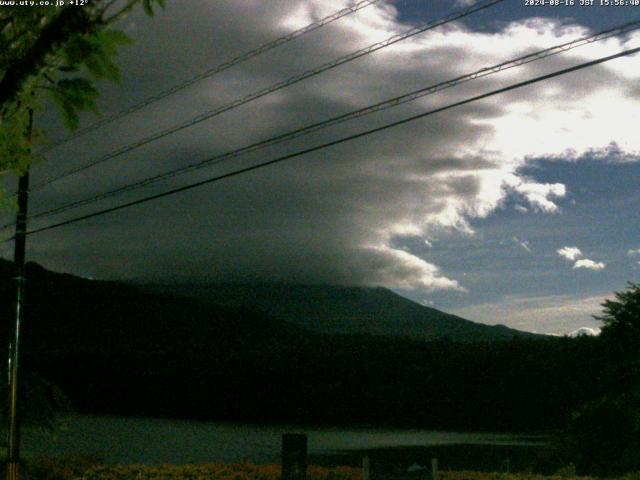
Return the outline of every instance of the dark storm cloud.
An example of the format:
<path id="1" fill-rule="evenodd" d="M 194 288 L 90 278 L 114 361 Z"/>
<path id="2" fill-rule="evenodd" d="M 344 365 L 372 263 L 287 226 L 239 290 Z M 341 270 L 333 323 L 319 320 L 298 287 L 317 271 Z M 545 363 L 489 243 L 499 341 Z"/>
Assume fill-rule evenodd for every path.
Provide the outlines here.
<path id="1" fill-rule="evenodd" d="M 427 238 L 444 227 L 470 232 L 467 218 L 487 216 L 510 194 L 543 211 L 552 211 L 564 191 L 561 185 L 541 185 L 516 173 L 529 156 L 564 152 L 570 144 L 577 154 L 611 141 L 609 107 L 628 103 L 638 111 L 627 90 L 637 75 L 621 64 L 550 82 L 540 89 L 518 92 L 465 107 L 187 193 L 34 236 L 31 241 L 31 257 L 54 268 L 92 276 L 154 279 L 267 280 L 377 284 L 403 288 L 458 289 L 464 287 L 429 261 L 394 246 L 393 239 L 400 234 Z M 277 134 L 520 55 L 525 51 L 567 41 L 585 29 L 566 29 L 548 20 L 508 26 L 502 32 L 477 33 L 458 25 L 415 37 L 148 145 L 34 195 L 32 211 L 61 203 L 215 155 Z M 138 13 L 122 23 L 137 43 L 122 54 L 123 85 L 105 87 L 101 100 L 103 112 L 114 112 L 227 59 L 346 6 L 347 1 L 275 1 L 227 2 L 188 0 L 169 3 L 168 10 L 151 21 Z M 394 7 L 382 2 L 269 54 L 239 66 L 52 152 L 49 163 L 35 174 L 40 180 L 242 96 L 408 28 L 396 20 Z M 594 51 L 584 50 L 567 60 L 558 58 L 457 87 L 379 115 L 367 117 L 150 188 L 145 193 L 159 191 L 377 126 L 506 84 L 616 50 L 616 39 Z M 613 132 L 625 152 L 639 148 L 630 130 Z M 54 115 L 48 111 L 41 121 L 56 131 Z M 586 92 L 580 88 L 586 81 L 592 87 Z M 121 199 L 138 198 L 140 191 Z"/>

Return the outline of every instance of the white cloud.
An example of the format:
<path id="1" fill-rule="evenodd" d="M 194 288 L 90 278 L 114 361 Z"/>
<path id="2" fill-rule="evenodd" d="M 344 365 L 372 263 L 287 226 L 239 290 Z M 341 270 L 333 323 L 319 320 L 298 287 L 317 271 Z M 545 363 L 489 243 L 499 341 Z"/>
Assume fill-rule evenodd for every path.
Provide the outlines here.
<path id="1" fill-rule="evenodd" d="M 584 258 L 579 258 L 583 256 L 583 255 L 580 249 L 576 247 L 570 247 L 566 246 L 562 248 L 557 250 L 558 255 L 567 259 L 567 260 L 574 261 L 573 269 L 577 269 L 581 268 L 588 269 L 596 271 L 604 269 L 606 266 L 606 264 L 602 262 L 596 262 L 592 260 Z"/>
<path id="2" fill-rule="evenodd" d="M 384 245 L 368 247 L 368 251 L 377 257 L 370 261 L 378 263 L 377 270 L 380 283 L 392 288 L 421 288 L 427 291 L 444 290 L 451 290 L 466 291 L 457 281 L 449 279 L 440 273 L 439 268 L 404 250 L 395 249 Z"/>
<path id="3" fill-rule="evenodd" d="M 514 243 L 515 243 L 521 247 L 521 248 L 530 253 L 532 252 L 529 242 L 521 240 L 516 236 L 515 235 L 512 239 Z"/>
<path id="4" fill-rule="evenodd" d="M 601 324 L 592 317 L 602 311 L 601 305 L 608 293 L 581 297 L 565 295 L 535 296 L 530 297 L 520 296 L 508 296 L 494 302 L 489 302 L 451 310 L 451 312 L 462 317 L 492 325 L 503 324 L 517 329 L 542 333 L 563 335 L 568 334 L 582 327 L 597 328 Z"/>
<path id="5" fill-rule="evenodd" d="M 515 175 L 510 175 L 505 178 L 505 185 L 509 189 L 525 198 L 534 210 L 541 211 L 547 213 L 555 213 L 559 211 L 558 207 L 552 200 L 552 198 L 560 198 L 566 196 L 566 189 L 564 185 L 559 183 L 551 184 L 544 184 L 538 183 L 531 179 L 524 177 L 519 177 Z"/>
<path id="6" fill-rule="evenodd" d="M 573 261 L 582 256 L 582 253 L 579 248 L 575 247 L 570 247 L 566 246 L 562 248 L 557 250 L 557 252 L 560 256 L 572 261 Z"/>
<path id="7" fill-rule="evenodd" d="M 595 262 L 589 259 L 581 259 L 576 261 L 573 267 L 574 269 L 583 268 L 596 271 L 603 270 L 606 266 L 606 264 L 602 262 Z"/>
<path id="8" fill-rule="evenodd" d="M 627 252 L 627 253 L 629 256 L 633 256 L 640 255 L 640 248 L 636 249 L 629 249 Z"/>
<path id="9" fill-rule="evenodd" d="M 514 206 L 515 210 L 521 213 L 528 213 L 529 211 L 525 206 L 518 204 Z"/>
<path id="10" fill-rule="evenodd" d="M 465 7 L 470 6 L 476 3 L 476 0 L 456 0 L 455 3 L 456 6 L 461 7 Z"/>

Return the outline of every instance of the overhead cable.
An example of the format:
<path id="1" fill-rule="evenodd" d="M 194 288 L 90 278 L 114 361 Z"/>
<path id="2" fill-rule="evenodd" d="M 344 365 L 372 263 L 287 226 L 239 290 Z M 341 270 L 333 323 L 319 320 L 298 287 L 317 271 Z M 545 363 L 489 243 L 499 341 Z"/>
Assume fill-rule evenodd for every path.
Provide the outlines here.
<path id="1" fill-rule="evenodd" d="M 219 107 L 201 114 L 186 121 L 158 132 L 113 151 L 86 164 L 69 169 L 54 177 L 32 187 L 31 192 L 39 190 L 63 179 L 130 152 L 150 143 L 193 126 L 204 121 L 287 87 L 364 56 L 431 29 L 444 25 L 500 3 L 506 0 L 483 0 L 463 9 L 458 10 L 436 21 L 424 24 L 410 29 L 401 34 L 393 35 L 385 40 L 356 51 L 315 68 L 276 83 Z"/>
<path id="2" fill-rule="evenodd" d="M 640 46 L 574 66 L 536 77 L 460 101 L 405 118 L 401 120 L 355 134 L 349 135 L 336 140 L 305 149 L 250 166 L 166 191 L 69 219 L 28 231 L 26 235 L 32 235 L 110 213 L 186 191 L 246 173 L 330 147 L 344 143 L 408 123 L 435 114 L 487 98 L 521 88 L 556 77 L 587 68 L 619 58 L 640 52 Z"/>
<path id="3" fill-rule="evenodd" d="M 196 83 L 201 81 L 283 45 L 293 40 L 327 25 L 339 19 L 379 2 L 380 0 L 363 0 L 310 24 L 295 31 L 264 44 L 254 49 L 243 53 L 231 59 L 206 70 L 186 80 L 158 93 L 148 97 L 143 100 L 116 113 L 105 117 L 50 145 L 40 153 L 45 153 L 60 145 L 65 144 L 90 132 L 94 131 L 103 126 L 125 117 L 148 106 L 149 105 L 166 98 Z"/>
<path id="4" fill-rule="evenodd" d="M 172 178 L 205 168 L 287 141 L 322 130 L 335 125 L 394 107 L 476 79 L 485 77 L 505 70 L 520 66 L 574 49 L 601 40 L 626 33 L 640 28 L 640 19 L 620 26 L 610 28 L 588 36 L 538 51 L 488 67 L 483 68 L 474 72 L 432 85 L 359 109 L 276 136 L 175 169 L 156 175 L 83 199 L 71 202 L 29 215 L 30 219 L 43 218 L 142 188 Z"/>

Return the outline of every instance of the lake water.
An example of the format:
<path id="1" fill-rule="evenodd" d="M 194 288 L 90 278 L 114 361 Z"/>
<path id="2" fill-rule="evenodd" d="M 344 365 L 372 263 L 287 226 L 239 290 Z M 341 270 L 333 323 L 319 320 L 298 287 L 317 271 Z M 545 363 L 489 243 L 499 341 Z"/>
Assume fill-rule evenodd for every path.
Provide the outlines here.
<path id="1" fill-rule="evenodd" d="M 182 464 L 220 461 L 233 462 L 247 460 L 257 463 L 279 462 L 282 433 L 307 433 L 310 455 L 338 455 L 360 451 L 399 447 L 410 448 L 461 444 L 484 445 L 534 445 L 540 443 L 541 438 L 521 435 L 481 433 L 464 433 L 401 429 L 337 428 L 314 427 L 309 429 L 291 425 L 267 426 L 244 424 L 197 422 L 178 420 L 88 416 L 73 416 L 68 419 L 66 428 L 54 436 L 30 430 L 23 431 L 23 452 L 28 455 L 58 455 L 72 453 L 97 454 L 109 463 Z"/>

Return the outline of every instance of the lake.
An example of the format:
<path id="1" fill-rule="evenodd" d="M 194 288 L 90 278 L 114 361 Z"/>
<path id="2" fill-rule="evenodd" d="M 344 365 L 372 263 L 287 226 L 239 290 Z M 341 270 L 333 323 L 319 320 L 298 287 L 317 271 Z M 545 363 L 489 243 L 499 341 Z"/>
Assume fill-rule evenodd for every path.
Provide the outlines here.
<path id="1" fill-rule="evenodd" d="M 23 433 L 23 451 L 28 456 L 57 455 L 72 453 L 96 454 L 109 463 L 182 464 L 220 461 L 233 462 L 247 460 L 257 463 L 279 462 L 282 433 L 307 433 L 309 453 L 312 459 L 332 458 L 334 463 L 353 463 L 363 452 L 389 450 L 407 452 L 437 447 L 455 446 L 526 447 L 535 448 L 541 445 L 543 437 L 507 434 L 447 432 L 426 430 L 361 428 L 301 427 L 293 425 L 261 426 L 249 424 L 96 416 L 72 416 L 67 419 L 65 429 L 54 436 L 27 429 Z"/>

